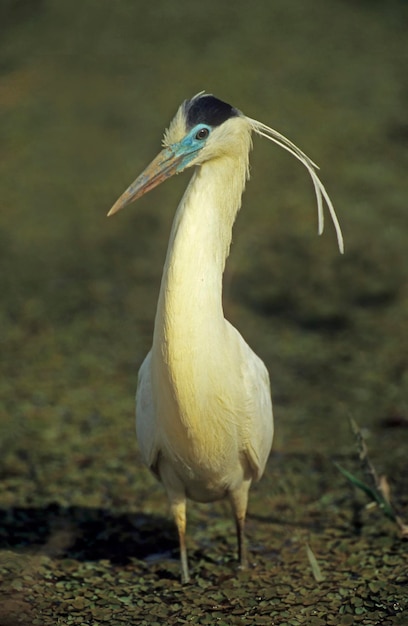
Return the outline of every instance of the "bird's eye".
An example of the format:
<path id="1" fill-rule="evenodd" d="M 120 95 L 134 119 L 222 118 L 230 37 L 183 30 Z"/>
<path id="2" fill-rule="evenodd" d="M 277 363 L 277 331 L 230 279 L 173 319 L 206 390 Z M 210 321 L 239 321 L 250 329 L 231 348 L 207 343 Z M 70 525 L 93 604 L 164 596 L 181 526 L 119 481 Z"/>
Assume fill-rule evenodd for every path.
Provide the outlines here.
<path id="1" fill-rule="evenodd" d="M 201 128 L 197 133 L 195 137 L 198 140 L 203 140 L 207 138 L 209 134 L 209 130 L 206 128 Z"/>

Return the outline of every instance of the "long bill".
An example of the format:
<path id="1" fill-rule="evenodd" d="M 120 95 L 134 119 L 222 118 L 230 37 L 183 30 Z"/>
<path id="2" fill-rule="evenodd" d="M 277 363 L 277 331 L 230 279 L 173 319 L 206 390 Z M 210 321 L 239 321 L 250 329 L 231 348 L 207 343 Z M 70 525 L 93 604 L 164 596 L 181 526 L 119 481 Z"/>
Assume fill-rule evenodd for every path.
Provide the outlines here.
<path id="1" fill-rule="evenodd" d="M 180 171 L 179 167 L 185 155 L 182 152 L 176 151 L 171 146 L 163 149 L 118 199 L 106 215 L 110 216 L 134 201 L 160 184 L 168 178 Z"/>

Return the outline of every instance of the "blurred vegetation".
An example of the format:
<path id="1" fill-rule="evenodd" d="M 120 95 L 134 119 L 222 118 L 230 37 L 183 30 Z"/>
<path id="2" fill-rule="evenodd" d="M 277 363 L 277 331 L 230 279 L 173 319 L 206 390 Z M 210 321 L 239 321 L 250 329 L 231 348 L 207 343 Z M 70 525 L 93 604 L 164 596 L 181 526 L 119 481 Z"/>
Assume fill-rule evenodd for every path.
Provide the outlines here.
<path id="1" fill-rule="evenodd" d="M 68 613 L 87 623 L 124 623 L 152 610 L 150 600 L 161 593 L 169 610 L 156 619 L 195 619 L 195 623 L 231 623 L 233 609 L 239 623 L 269 623 L 274 611 L 292 623 L 334 623 L 381 619 L 383 624 L 405 622 L 403 544 L 375 513 L 357 515 L 354 502 L 329 459 L 353 458 L 347 417 L 353 415 L 363 429 L 376 463 L 389 478 L 397 510 L 407 510 L 408 339 L 407 117 L 408 7 L 406 2 L 263 0 L 256 2 L 153 2 L 90 0 L 74 5 L 63 0 L 3 0 L 0 6 L 0 192 L 0 344 L 0 459 L 1 568 L 7 596 L 15 599 L 0 615 L 1 624 L 14 624 L 13 611 L 31 624 L 66 623 Z M 159 150 L 161 135 L 181 101 L 204 88 L 286 134 L 321 165 L 321 176 L 334 202 L 345 234 L 346 254 L 340 258 L 329 218 L 324 236 L 317 238 L 313 189 L 303 168 L 285 153 L 255 138 L 250 181 L 234 233 L 234 244 L 225 277 L 225 313 L 265 361 L 271 374 L 277 437 L 267 476 L 253 492 L 249 535 L 258 566 L 236 586 L 229 514 L 222 505 L 192 508 L 189 541 L 199 583 L 209 596 L 212 614 L 199 593 L 179 591 L 176 563 L 167 558 L 175 545 L 172 526 L 162 528 L 166 509 L 164 494 L 140 464 L 134 439 L 133 399 L 138 367 L 150 346 L 156 301 L 172 216 L 188 179 L 188 173 L 165 184 L 113 219 L 104 218 L 113 201 Z M 324 554 L 324 587 L 313 585 L 305 548 L 307 539 L 318 559 Z M 122 579 L 126 588 L 119 609 L 104 612 Z M 72 596 L 88 592 L 91 586 L 98 598 L 79 606 L 72 609 Z M 146 564 L 153 535 L 165 556 Z M 67 589 L 63 581 L 82 578 L 81 588 Z M 297 600 L 308 589 L 314 605 Z M 124 551 L 132 562 L 113 566 Z M 77 537 L 81 533 L 88 539 L 88 553 Z M 134 609 L 142 593 L 147 605 Z M 247 598 L 262 595 L 255 608 Z M 361 603 L 354 602 L 356 583 Z"/>

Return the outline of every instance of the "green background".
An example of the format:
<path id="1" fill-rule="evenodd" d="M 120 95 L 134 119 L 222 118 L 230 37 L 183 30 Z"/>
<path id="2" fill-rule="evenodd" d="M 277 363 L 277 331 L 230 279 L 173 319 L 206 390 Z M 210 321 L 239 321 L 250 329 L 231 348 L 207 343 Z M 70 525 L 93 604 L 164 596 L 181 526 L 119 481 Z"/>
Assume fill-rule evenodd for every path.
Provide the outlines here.
<path id="1" fill-rule="evenodd" d="M 18 624 L 191 623 L 303 624 L 402 623 L 407 620 L 405 544 L 379 511 L 365 511 L 366 499 L 353 493 L 331 461 L 335 460 L 361 476 L 348 418 L 353 417 L 361 427 L 377 472 L 387 474 L 397 511 L 406 516 L 408 463 L 407 218 L 408 5 L 404 1 L 261 0 L 256 2 L 91 0 L 75 3 L 60 0 L 3 0 L 0 9 L 0 263 L 1 323 L 0 428 L 0 573 L 3 579 L 2 626 Z M 162 134 L 181 101 L 204 89 L 287 135 L 321 166 L 320 175 L 336 207 L 345 238 L 345 255 L 340 257 L 328 215 L 324 235 L 318 239 L 314 190 L 304 168 L 284 151 L 255 137 L 250 176 L 224 280 L 224 312 L 264 360 L 270 372 L 276 425 L 274 449 L 263 481 L 252 490 L 247 529 L 254 568 L 236 578 L 234 532 L 226 505 L 190 506 L 188 538 L 193 584 L 185 590 L 178 584 L 177 539 L 168 517 L 164 492 L 140 463 L 134 433 L 134 393 L 138 368 L 150 346 L 157 297 L 171 221 L 190 174 L 173 179 L 113 218 L 105 218 L 112 203 L 159 150 Z M 305 547 L 309 541 L 326 579 L 315 581 Z"/>

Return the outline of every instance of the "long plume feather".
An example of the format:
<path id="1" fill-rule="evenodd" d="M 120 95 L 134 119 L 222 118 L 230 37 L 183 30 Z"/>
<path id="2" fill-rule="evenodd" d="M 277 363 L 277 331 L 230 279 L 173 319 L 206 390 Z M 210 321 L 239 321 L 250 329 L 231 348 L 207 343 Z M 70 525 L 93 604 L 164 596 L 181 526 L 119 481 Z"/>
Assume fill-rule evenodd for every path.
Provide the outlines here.
<path id="1" fill-rule="evenodd" d="M 334 207 L 328 194 L 323 184 L 317 175 L 316 170 L 320 168 L 301 150 L 292 142 L 279 132 L 254 119 L 247 118 L 254 132 L 272 141 L 290 153 L 304 165 L 308 171 L 313 183 L 317 201 L 318 217 L 318 229 L 319 235 L 323 233 L 324 224 L 323 200 L 325 200 L 336 231 L 338 246 L 341 253 L 344 253 L 344 243 L 341 229 Z"/>

